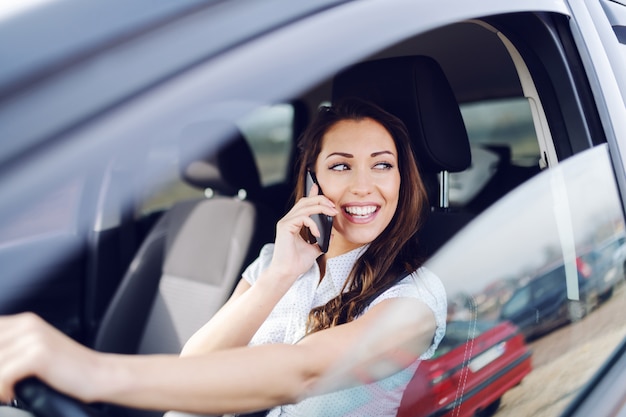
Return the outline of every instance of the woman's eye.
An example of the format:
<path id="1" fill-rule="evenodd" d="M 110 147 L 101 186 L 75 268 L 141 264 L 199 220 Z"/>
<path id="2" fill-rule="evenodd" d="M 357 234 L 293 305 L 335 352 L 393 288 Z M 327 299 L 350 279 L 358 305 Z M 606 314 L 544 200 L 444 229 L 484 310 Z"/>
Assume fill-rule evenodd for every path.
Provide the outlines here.
<path id="1" fill-rule="evenodd" d="M 386 170 L 390 169 L 394 166 L 390 163 L 386 162 L 378 162 L 374 167 L 375 169 Z"/>
<path id="2" fill-rule="evenodd" d="M 349 169 L 348 165 L 343 163 L 339 163 L 341 164 L 335 164 L 330 167 L 331 170 L 340 171 L 344 171 Z"/>

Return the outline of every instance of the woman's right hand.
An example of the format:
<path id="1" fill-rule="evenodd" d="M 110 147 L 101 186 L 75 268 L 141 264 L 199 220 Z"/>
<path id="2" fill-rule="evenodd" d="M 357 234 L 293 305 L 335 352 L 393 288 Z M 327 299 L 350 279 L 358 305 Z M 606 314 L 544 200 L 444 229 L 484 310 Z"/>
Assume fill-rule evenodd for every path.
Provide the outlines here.
<path id="1" fill-rule="evenodd" d="M 319 187 L 314 184 L 310 196 L 301 198 L 293 207 L 277 224 L 275 246 L 272 261 L 269 268 L 276 274 L 285 278 L 290 278 L 292 283 L 302 274 L 309 270 L 315 261 L 322 253 L 318 245 L 307 242 L 301 235 L 301 228 L 308 227 L 314 236 L 318 237 L 320 233 L 315 223 L 310 216 L 316 214 L 323 214 L 335 217 L 338 213 L 333 202 L 323 195 L 318 195 Z"/>

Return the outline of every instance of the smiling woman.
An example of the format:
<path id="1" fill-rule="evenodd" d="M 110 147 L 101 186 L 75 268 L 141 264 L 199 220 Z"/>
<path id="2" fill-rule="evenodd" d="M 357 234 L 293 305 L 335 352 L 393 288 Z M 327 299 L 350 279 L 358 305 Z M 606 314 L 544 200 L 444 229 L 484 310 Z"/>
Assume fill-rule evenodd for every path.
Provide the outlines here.
<path id="1" fill-rule="evenodd" d="M 272 407 L 268 415 L 387 416 L 395 415 L 405 388 L 421 361 L 432 356 L 445 331 L 446 295 L 440 280 L 423 266 L 415 241 L 426 199 L 406 130 L 400 120 L 374 105 L 360 100 L 348 100 L 322 110 L 302 137 L 301 174 L 314 167 L 327 194 L 322 196 L 315 187 L 310 197 L 302 196 L 305 175 L 301 175 L 296 188 L 300 195 L 292 209 L 278 222 L 275 243 L 266 245 L 257 259 L 248 267 L 230 299 L 186 344 L 180 357 L 132 357 L 97 353 L 71 342 L 30 314 L 0 319 L 0 354 L 5 360 L 0 366 L 0 399 L 9 400 L 15 382 L 33 374 L 63 392 L 70 393 L 86 401 L 100 401 L 150 409 L 213 413 L 244 412 Z M 320 214 L 336 217 L 327 254 L 322 254 L 318 245 L 304 240 L 302 231 L 308 228 L 316 237 L 320 232 L 310 216 Z M 405 318 L 386 325 L 383 333 L 370 332 L 390 311 Z M 350 365 L 334 377 L 331 384 L 319 384 L 339 362 Z M 85 390 L 84 375 L 90 380 Z"/>
<path id="2" fill-rule="evenodd" d="M 350 333 L 359 332 L 366 320 L 379 320 L 384 311 L 404 304 L 414 329 L 400 325 L 390 334 L 374 338 L 365 357 L 350 366 L 347 374 L 333 382 L 333 387 L 346 387 L 341 381 L 347 377 L 350 385 L 363 380 L 354 376 L 367 375 L 367 385 L 344 392 L 313 397 L 299 404 L 275 408 L 270 415 L 299 413 L 319 415 L 384 415 L 395 413 L 404 387 L 421 359 L 429 357 L 445 331 L 445 293 L 437 278 L 422 267 L 414 238 L 421 220 L 418 215 L 426 200 L 405 129 L 398 119 L 375 106 L 359 100 L 349 100 L 332 107 L 323 107 L 300 140 L 299 180 L 296 188 L 297 204 L 279 223 L 276 243 L 265 248 L 259 257 L 243 275 L 244 279 L 225 308 L 191 339 L 183 351 L 183 355 L 211 352 L 216 349 L 246 344 L 286 343 L 307 346 L 317 340 L 329 351 L 331 333 L 338 352 L 357 352 L 355 344 L 338 341 Z M 299 278 L 295 281 L 280 279 L 280 286 L 291 285 L 279 301 L 266 304 L 272 311 L 257 309 L 246 314 L 235 309 L 250 308 L 251 293 L 262 287 L 276 288 L 278 284 L 270 284 L 270 272 L 279 264 L 295 266 L 302 261 L 301 267 L 285 275 Z M 301 227 L 309 227 L 315 236 L 320 232 L 308 216 L 321 212 L 335 217 L 329 249 L 325 255 L 315 249 L 317 260 L 312 269 L 302 257 L 313 248 L 300 237 Z M 313 167 L 325 195 L 303 197 L 305 173 Z M 357 220 L 345 208 L 356 205 L 376 207 L 376 213 Z M 280 229 L 288 227 L 299 234 L 295 241 L 280 239 Z M 394 338 L 399 344 L 383 348 L 380 343 Z M 338 354 L 331 361 L 346 361 L 346 357 Z M 298 246 L 298 250 L 292 253 L 285 244 Z M 427 335 L 436 328 L 434 343 Z M 406 305 L 398 299 L 405 297 L 413 300 Z M 379 365 L 387 370 L 381 374 L 375 370 Z M 411 346 L 410 340 L 422 340 Z M 406 371 L 390 376 L 405 367 Z M 391 391 L 383 387 L 395 385 Z"/>

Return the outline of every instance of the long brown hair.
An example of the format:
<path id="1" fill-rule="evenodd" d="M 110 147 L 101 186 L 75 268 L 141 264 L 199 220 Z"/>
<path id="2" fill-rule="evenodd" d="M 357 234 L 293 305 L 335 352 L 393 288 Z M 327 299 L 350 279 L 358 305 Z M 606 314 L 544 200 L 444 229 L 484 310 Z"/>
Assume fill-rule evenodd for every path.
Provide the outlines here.
<path id="1" fill-rule="evenodd" d="M 394 284 L 406 271 L 410 272 L 419 268 L 423 261 L 419 251 L 416 234 L 428 207 L 427 194 L 419 173 L 406 128 L 400 119 L 371 103 L 358 99 L 346 99 L 333 106 L 321 107 L 315 119 L 299 139 L 298 179 L 295 190 L 296 201 L 304 195 L 304 179 L 307 168 L 313 170 L 318 156 L 321 151 L 323 138 L 327 131 L 338 122 L 344 120 L 362 120 L 368 118 L 380 123 L 391 135 L 397 148 L 400 177 L 400 186 L 398 206 L 392 220 L 382 233 L 373 241 L 355 264 L 340 294 L 324 305 L 311 310 L 308 320 L 308 332 L 310 333 L 354 320 L 359 316 L 375 297 Z"/>

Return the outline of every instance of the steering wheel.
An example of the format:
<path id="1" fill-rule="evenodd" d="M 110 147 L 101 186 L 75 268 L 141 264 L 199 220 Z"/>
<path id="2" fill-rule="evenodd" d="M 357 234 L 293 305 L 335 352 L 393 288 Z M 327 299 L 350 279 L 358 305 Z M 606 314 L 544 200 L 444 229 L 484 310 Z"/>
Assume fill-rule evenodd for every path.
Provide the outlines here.
<path id="1" fill-rule="evenodd" d="M 46 385 L 36 378 L 28 378 L 18 383 L 15 387 L 15 392 L 18 402 L 24 405 L 27 410 L 34 414 L 35 417 L 104 417 L 88 405 L 59 392 Z"/>

